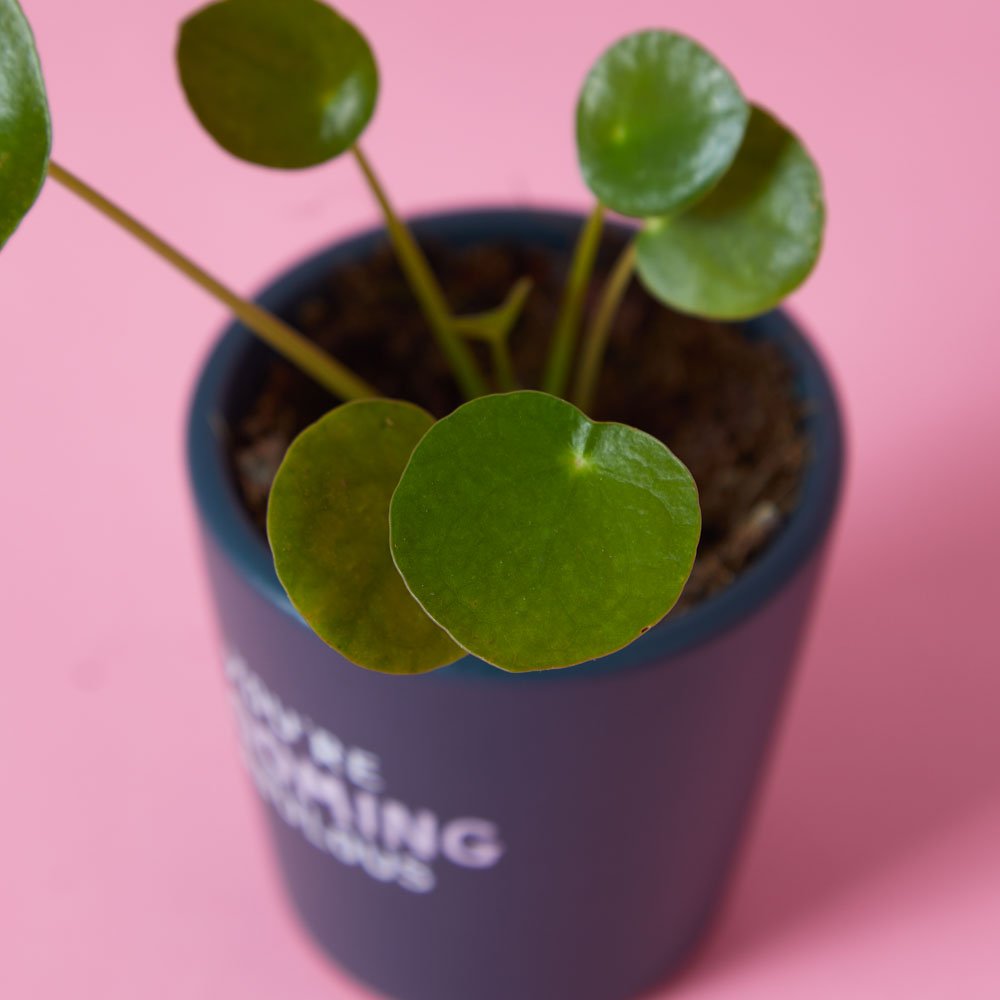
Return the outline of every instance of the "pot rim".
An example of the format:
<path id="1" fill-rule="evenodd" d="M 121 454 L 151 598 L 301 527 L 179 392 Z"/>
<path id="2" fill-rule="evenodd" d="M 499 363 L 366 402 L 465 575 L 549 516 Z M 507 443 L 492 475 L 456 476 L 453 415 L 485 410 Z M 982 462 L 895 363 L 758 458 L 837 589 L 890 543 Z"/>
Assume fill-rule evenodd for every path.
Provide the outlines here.
<path id="1" fill-rule="evenodd" d="M 836 511 L 843 477 L 844 437 L 840 409 L 830 376 L 818 353 L 784 309 L 779 309 L 738 325 L 775 344 L 791 364 L 797 389 L 808 405 L 804 424 L 811 449 L 797 505 L 764 551 L 730 586 L 676 617 L 670 615 L 628 647 L 579 667 L 511 675 L 468 655 L 453 664 L 417 678 L 476 677 L 529 679 L 583 677 L 654 663 L 728 631 L 778 594 L 825 539 Z M 233 321 L 215 341 L 201 367 L 189 408 L 187 428 L 187 463 L 199 519 L 213 541 L 257 591 L 274 607 L 307 628 L 278 582 L 266 541 L 261 537 L 240 500 L 225 459 L 226 431 L 223 409 L 243 362 L 260 343 L 239 321 Z M 409 221 L 418 237 L 469 244 L 520 239 L 543 245 L 571 244 L 584 217 L 578 212 L 515 206 L 451 210 L 416 216 Z M 384 227 L 375 225 L 313 253 L 268 284 L 254 300 L 279 314 L 321 281 L 328 271 L 368 256 L 384 239 Z M 611 224 L 610 230 L 628 231 L 624 224 Z"/>

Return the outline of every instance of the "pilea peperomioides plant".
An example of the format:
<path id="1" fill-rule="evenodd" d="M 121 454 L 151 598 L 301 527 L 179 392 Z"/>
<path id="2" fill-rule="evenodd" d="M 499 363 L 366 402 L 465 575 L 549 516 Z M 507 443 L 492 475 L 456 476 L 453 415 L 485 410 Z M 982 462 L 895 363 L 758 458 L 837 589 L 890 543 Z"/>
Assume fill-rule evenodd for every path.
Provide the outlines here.
<path id="1" fill-rule="evenodd" d="M 430 333 L 468 401 L 437 422 L 414 402 L 377 398 L 373 388 L 275 317 L 241 299 L 49 158 L 49 119 L 42 78 L 29 29 L 16 0 L 0 1 L 0 244 L 8 238 L 36 197 L 47 172 L 121 224 L 226 303 L 248 327 L 344 401 L 293 441 L 273 483 L 266 523 L 278 576 L 297 610 L 323 640 L 360 666 L 391 673 L 421 673 L 472 654 L 511 672 L 563 667 L 600 657 L 626 645 L 659 621 L 677 601 L 692 567 L 701 527 L 696 487 L 687 470 L 662 442 L 635 428 L 588 418 L 610 331 L 625 291 L 636 274 L 651 294 L 678 311 L 732 321 L 768 311 L 807 277 L 818 257 L 825 218 L 818 170 L 799 141 L 764 109 L 748 104 L 731 75 L 702 47 L 676 32 L 642 31 L 620 40 L 601 56 L 585 80 L 577 108 L 576 131 L 581 174 L 597 200 L 574 249 L 541 387 L 523 385 L 506 346 L 532 286 L 519 280 L 495 309 L 472 316 L 455 315 L 421 249 L 397 213 L 358 142 L 377 105 L 378 71 L 370 47 L 355 27 L 319 0 L 222 0 L 194 14 L 182 25 L 177 52 L 181 81 L 198 120 L 225 150 L 253 163 L 280 169 L 310 168 L 347 153 L 355 160 L 382 210 L 386 229 Z M 609 273 L 585 330 L 583 309 L 608 212 L 640 220 Z M 488 343 L 493 370 L 485 373 L 469 341 Z"/>

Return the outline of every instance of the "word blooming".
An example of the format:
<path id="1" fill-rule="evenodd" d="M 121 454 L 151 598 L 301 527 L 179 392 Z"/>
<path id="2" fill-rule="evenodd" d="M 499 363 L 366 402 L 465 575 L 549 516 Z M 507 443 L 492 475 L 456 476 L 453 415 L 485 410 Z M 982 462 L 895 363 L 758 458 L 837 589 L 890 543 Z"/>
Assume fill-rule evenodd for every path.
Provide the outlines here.
<path id="1" fill-rule="evenodd" d="M 386 784 L 380 770 L 380 759 L 374 752 L 346 745 L 334 735 L 282 701 L 251 671 L 242 655 L 231 650 L 226 659 L 226 676 L 230 682 L 246 763 L 258 791 L 288 825 L 298 830 L 311 844 L 346 866 L 356 866 L 377 881 L 394 884 L 417 894 L 434 890 L 437 880 L 432 864 L 439 859 L 465 869 L 486 869 L 497 865 L 504 852 L 496 823 L 476 817 L 461 817 L 443 821 L 428 808 L 413 808 L 385 794 Z"/>

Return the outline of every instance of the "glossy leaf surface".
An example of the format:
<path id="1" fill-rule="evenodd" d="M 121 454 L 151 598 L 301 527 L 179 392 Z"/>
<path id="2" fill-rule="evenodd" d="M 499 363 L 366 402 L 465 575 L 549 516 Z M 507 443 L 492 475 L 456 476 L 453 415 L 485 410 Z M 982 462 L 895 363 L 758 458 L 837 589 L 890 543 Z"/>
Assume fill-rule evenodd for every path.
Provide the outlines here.
<path id="1" fill-rule="evenodd" d="M 434 421 L 424 410 L 407 403 L 373 398 L 339 406 L 301 433 L 291 445 L 273 483 L 268 510 L 268 533 L 279 579 L 297 610 L 323 640 L 357 664 L 385 672 L 407 674 L 424 672 L 458 659 L 463 653 L 427 615 L 410 595 L 389 554 L 389 501 L 414 447 Z"/>
<path id="2" fill-rule="evenodd" d="M 770 310 L 804 281 L 816 263 L 821 247 L 825 213 L 820 177 L 811 157 L 794 135 L 762 109 L 754 108 L 745 139 L 731 170 L 705 199 L 675 218 L 648 221 L 639 238 L 637 264 L 640 278 L 653 295 L 681 311 L 721 319 L 740 319 Z"/>
<path id="3" fill-rule="evenodd" d="M 436 423 L 416 447 L 391 503 L 390 531 L 393 556 L 410 589 L 430 615 L 464 647 L 488 662 L 513 672 L 566 666 L 607 654 L 627 644 L 659 620 L 675 602 L 689 574 L 701 528 L 696 488 L 686 468 L 657 439 L 621 424 L 591 422 L 573 405 L 544 393 L 526 391 L 477 398 Z"/>
<path id="4" fill-rule="evenodd" d="M 4 245 L 34 203 L 45 180 L 51 143 L 51 127 L 44 83 L 31 30 L 16 0 L 0 0 L 0 248 Z"/>
<path id="5" fill-rule="evenodd" d="M 192 109 L 208 132 L 229 152 L 253 163 L 276 168 L 304 168 L 324 162 L 346 151 L 364 130 L 374 110 L 378 89 L 378 73 L 370 47 L 357 29 L 328 6 L 315 0 L 223 0 L 192 15 L 182 26 L 177 51 L 181 81 Z"/>
<path id="6" fill-rule="evenodd" d="M 600 201 L 618 213 L 641 218 L 669 213 L 695 201 L 715 184 L 734 160 L 750 111 L 733 77 L 710 53 L 693 41 L 676 33 L 652 30 L 635 33 L 617 42 L 600 57 L 585 80 L 577 107 L 577 141 L 579 161 L 585 181 Z"/>

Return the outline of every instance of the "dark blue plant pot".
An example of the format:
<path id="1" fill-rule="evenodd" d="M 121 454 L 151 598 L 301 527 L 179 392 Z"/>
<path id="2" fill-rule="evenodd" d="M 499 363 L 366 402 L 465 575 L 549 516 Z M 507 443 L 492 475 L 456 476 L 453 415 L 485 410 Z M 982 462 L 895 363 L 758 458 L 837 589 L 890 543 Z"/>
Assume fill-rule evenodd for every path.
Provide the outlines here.
<path id="1" fill-rule="evenodd" d="M 809 460 L 800 504 L 767 552 L 726 590 L 686 614 L 667 620 L 626 649 L 587 666 L 532 675 L 509 675 L 470 657 L 426 676 L 390 678 L 356 668 L 318 640 L 293 611 L 273 573 L 270 555 L 238 501 L 225 456 L 228 421 L 261 370 L 266 351 L 236 324 L 217 343 L 199 380 L 189 424 L 190 469 L 244 748 L 293 903 L 313 937 L 344 969 L 382 993 L 401 1000 L 622 1000 L 656 983 L 682 962 L 706 926 L 727 876 L 788 683 L 817 581 L 842 476 L 842 432 L 833 390 L 819 359 L 786 315 L 776 312 L 747 325 L 748 336 L 769 339 L 789 358 L 808 409 Z M 565 255 L 581 222 L 574 215 L 520 210 L 458 212 L 416 222 L 418 235 L 456 246 L 515 239 Z M 384 237 L 372 231 L 316 255 L 269 287 L 260 301 L 285 315 L 332 270 L 367 256 Z"/>

